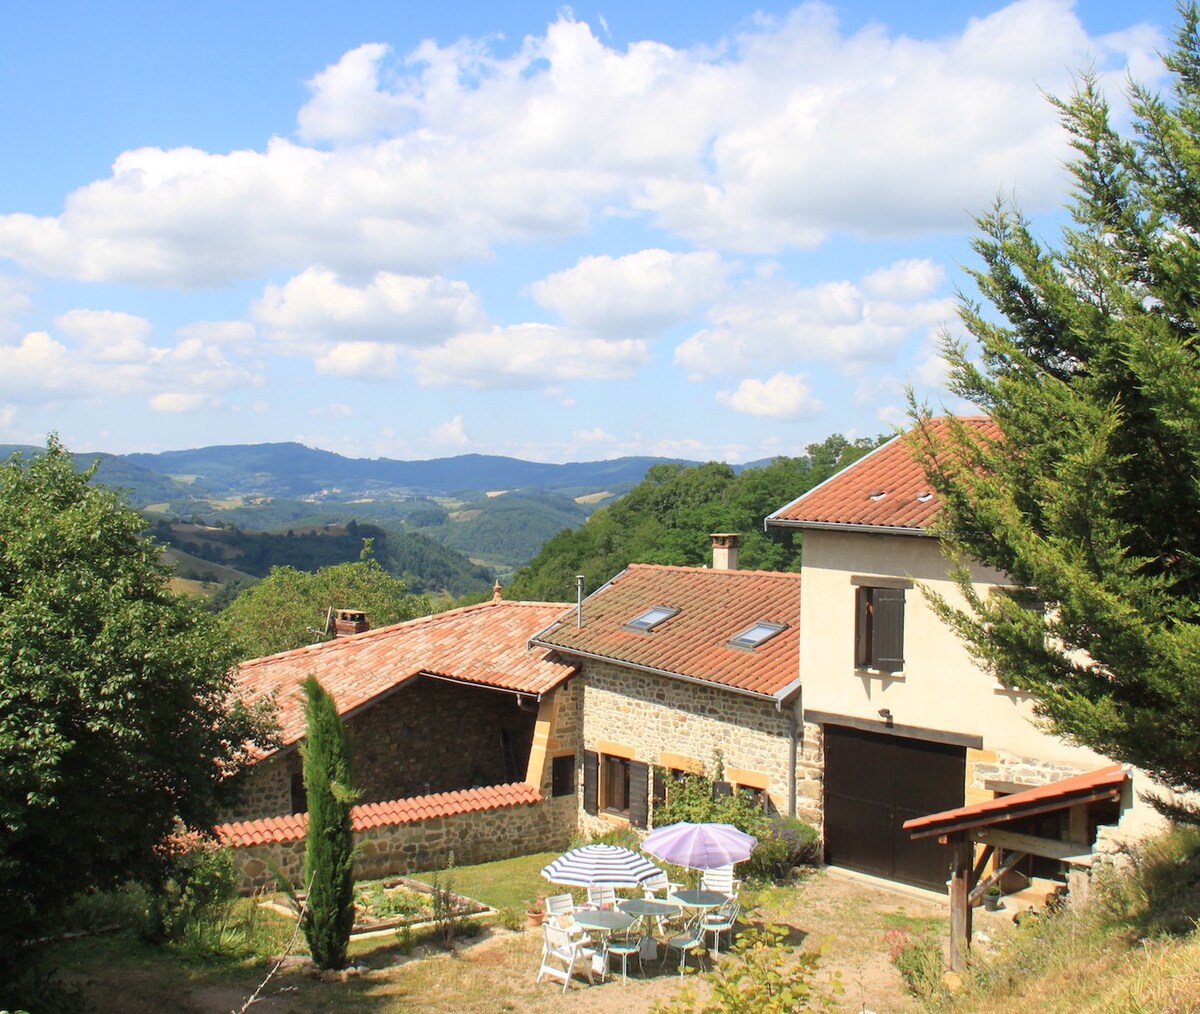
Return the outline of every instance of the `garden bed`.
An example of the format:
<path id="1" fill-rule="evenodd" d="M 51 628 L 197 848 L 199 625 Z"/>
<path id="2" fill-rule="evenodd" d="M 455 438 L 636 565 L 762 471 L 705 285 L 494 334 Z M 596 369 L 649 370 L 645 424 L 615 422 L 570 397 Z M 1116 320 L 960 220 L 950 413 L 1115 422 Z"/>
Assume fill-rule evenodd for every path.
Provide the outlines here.
<path id="1" fill-rule="evenodd" d="M 355 912 L 352 938 L 373 933 L 425 926 L 435 922 L 434 886 L 408 877 L 392 877 L 381 880 L 356 884 L 354 904 Z M 454 919 L 472 919 L 494 913 L 493 909 L 478 900 L 450 892 L 448 898 Z M 294 899 L 287 897 L 263 902 L 264 906 L 296 918 L 299 914 Z M 296 900 L 303 904 L 303 893 L 296 895 Z"/>

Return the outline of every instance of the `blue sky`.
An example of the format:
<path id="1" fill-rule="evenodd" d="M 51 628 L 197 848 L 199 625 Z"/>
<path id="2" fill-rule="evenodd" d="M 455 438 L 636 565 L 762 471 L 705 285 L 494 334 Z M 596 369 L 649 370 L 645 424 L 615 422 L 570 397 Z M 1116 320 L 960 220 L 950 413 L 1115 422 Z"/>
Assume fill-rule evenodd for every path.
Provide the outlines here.
<path id="1" fill-rule="evenodd" d="M 192 3 L 160 1 L 12 6 L 0 44 L 0 305 L 0 443 L 42 443 L 53 430 L 74 450 L 119 452 L 291 440 L 357 457 L 423 458 L 474 452 L 562 462 L 647 453 L 738 462 L 797 452 L 831 434 L 876 435 L 903 421 L 905 384 L 934 404 L 947 404 L 936 336 L 956 329 L 955 291 L 965 285 L 973 217 L 999 194 L 1013 196 L 1051 239 L 1064 195 L 1067 148 L 1044 94 L 1066 94 L 1074 71 L 1093 66 L 1120 115 L 1125 75 L 1155 86 L 1175 15 L 1172 2 L 1025 0 L 1015 3 L 600 4 Z"/>

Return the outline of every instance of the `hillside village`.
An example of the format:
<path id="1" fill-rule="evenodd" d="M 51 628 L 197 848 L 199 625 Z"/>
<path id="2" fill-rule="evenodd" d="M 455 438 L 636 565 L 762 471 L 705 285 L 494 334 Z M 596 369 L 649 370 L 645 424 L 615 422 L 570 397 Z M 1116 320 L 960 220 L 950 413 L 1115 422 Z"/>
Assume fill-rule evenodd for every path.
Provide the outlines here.
<path id="1" fill-rule="evenodd" d="M 671 778 L 706 774 L 770 812 L 804 819 L 819 829 L 826 863 L 944 894 L 950 867 L 951 904 L 962 904 L 965 929 L 955 940 L 951 963 L 964 963 L 970 930 L 969 895 L 985 890 L 972 845 L 1006 850 L 1002 881 L 1047 889 L 1070 882 L 1079 896 L 1091 864 L 1162 826 L 1143 796 L 1153 780 L 1036 728 L 1029 695 L 1004 686 L 977 665 L 927 602 L 923 589 L 954 595 L 934 529 L 940 503 L 901 435 L 764 519 L 766 524 L 804 529 L 805 549 L 800 573 L 739 570 L 737 533 L 714 534 L 711 567 L 693 568 L 633 564 L 572 605 L 506 601 L 499 585 L 491 602 L 373 630 L 242 664 L 240 682 L 248 694 L 274 693 L 282 708 L 282 747 L 255 765 L 247 800 L 217 834 L 235 848 L 243 891 L 269 886 L 275 868 L 301 878 L 304 823 L 298 815 L 300 680 L 315 674 L 337 699 L 351 733 L 363 795 L 353 818 L 364 843 L 357 872 L 363 879 L 435 867 L 448 861 L 485 862 L 568 845 L 573 834 L 653 827 L 655 806 L 669 798 Z M 971 578 L 982 594 L 1005 581 L 1001 574 L 978 567 Z M 458 733 L 448 752 L 437 731 L 452 725 Z M 924 830 L 952 830 L 948 845 Z"/>

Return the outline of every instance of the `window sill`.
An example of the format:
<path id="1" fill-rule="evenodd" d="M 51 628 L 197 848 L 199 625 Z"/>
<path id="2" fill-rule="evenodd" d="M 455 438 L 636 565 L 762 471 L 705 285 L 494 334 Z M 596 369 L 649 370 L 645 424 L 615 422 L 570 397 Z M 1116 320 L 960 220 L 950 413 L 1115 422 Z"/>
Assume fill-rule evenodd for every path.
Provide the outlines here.
<path id="1" fill-rule="evenodd" d="M 629 827 L 631 824 L 628 813 L 624 812 L 601 810 L 597 815 L 605 821 L 619 827 Z"/>
<path id="2" fill-rule="evenodd" d="M 906 673 L 902 670 L 893 672 L 868 667 L 856 666 L 854 669 L 854 674 L 860 677 L 882 679 L 888 679 L 896 681 L 904 681 L 906 677 Z"/>

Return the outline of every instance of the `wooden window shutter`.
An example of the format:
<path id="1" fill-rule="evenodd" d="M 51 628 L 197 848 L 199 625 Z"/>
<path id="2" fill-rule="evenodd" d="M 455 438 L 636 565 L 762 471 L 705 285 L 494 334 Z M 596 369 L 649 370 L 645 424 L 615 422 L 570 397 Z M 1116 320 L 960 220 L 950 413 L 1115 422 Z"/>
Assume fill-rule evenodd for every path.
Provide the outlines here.
<path id="1" fill-rule="evenodd" d="M 644 828 L 648 825 L 648 817 L 650 768 L 647 763 L 633 760 L 629 760 L 629 817 L 632 826 Z"/>
<path id="2" fill-rule="evenodd" d="M 583 755 L 583 806 L 586 813 L 594 816 L 598 811 L 598 803 L 599 761 L 598 754 L 594 751 L 584 750 Z"/>
<path id="3" fill-rule="evenodd" d="M 729 781 L 719 780 L 713 782 L 711 788 L 711 798 L 716 799 L 725 797 L 729 797 L 733 795 L 733 786 Z"/>
<path id="4" fill-rule="evenodd" d="M 881 671 L 896 672 L 903 670 L 904 590 L 891 588 L 873 588 L 872 664 Z"/>
<path id="5" fill-rule="evenodd" d="M 873 665 L 871 646 L 871 595 L 872 589 L 865 587 L 858 587 L 856 591 L 856 615 L 854 657 L 855 665 L 860 667 Z"/>

